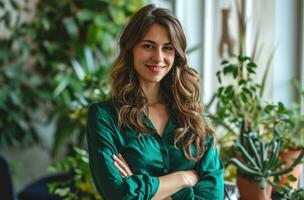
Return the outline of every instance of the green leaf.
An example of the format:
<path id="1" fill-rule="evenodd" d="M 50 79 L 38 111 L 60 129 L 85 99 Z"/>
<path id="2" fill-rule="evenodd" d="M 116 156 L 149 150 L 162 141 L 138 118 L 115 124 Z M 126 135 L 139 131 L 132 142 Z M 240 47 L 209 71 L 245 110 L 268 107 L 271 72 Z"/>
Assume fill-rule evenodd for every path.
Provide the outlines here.
<path id="1" fill-rule="evenodd" d="M 71 61 L 74 71 L 75 71 L 77 76 L 81 81 L 84 80 L 85 76 L 85 73 L 82 67 L 78 61 L 74 59 Z"/>
<path id="2" fill-rule="evenodd" d="M 3 2 L 2 1 L 2 0 L 0 2 L 0 8 L 4 8 L 5 6 Z"/>
<path id="3" fill-rule="evenodd" d="M 297 178 L 291 174 L 290 173 L 287 177 L 288 180 L 292 182 L 298 181 L 297 180 Z"/>
<path id="4" fill-rule="evenodd" d="M 221 63 L 221 65 L 225 65 L 229 63 L 227 60 L 223 60 Z"/>
<path id="5" fill-rule="evenodd" d="M 233 72 L 234 66 L 235 65 L 229 65 L 225 67 L 224 66 L 223 71 L 224 75 L 228 74 L 229 73 Z"/>
<path id="6" fill-rule="evenodd" d="M 120 24 L 121 25 L 125 23 L 126 16 L 124 11 L 118 7 L 113 6 L 111 7 L 110 8 L 110 12 L 113 19 L 116 24 Z"/>
<path id="7" fill-rule="evenodd" d="M 252 68 L 256 68 L 258 66 L 253 62 L 251 62 L 247 64 L 247 67 Z"/>
<path id="8" fill-rule="evenodd" d="M 255 74 L 256 73 L 254 69 L 252 68 L 247 68 L 248 72 L 252 74 Z"/>
<path id="9" fill-rule="evenodd" d="M 8 12 L 6 12 L 3 17 L 4 23 L 6 27 L 6 28 L 10 28 L 11 14 Z"/>
<path id="10" fill-rule="evenodd" d="M 92 46 L 94 45 L 101 40 L 103 41 L 102 36 L 101 38 L 102 34 L 102 29 L 98 28 L 95 24 L 91 24 L 88 29 L 87 43 Z"/>
<path id="11" fill-rule="evenodd" d="M 247 88 L 243 87 L 242 90 L 242 91 L 250 96 L 252 96 L 252 91 Z"/>
<path id="12" fill-rule="evenodd" d="M 9 95 L 11 98 L 11 100 L 15 105 L 20 106 L 22 102 L 21 101 L 20 96 L 17 96 L 17 93 L 15 91 L 11 91 L 9 94 Z"/>
<path id="13" fill-rule="evenodd" d="M 240 85 L 245 85 L 246 84 L 246 80 L 242 79 L 237 83 Z"/>
<path id="14" fill-rule="evenodd" d="M 16 10 L 20 9 L 18 7 L 18 3 L 14 0 L 10 0 L 10 3 L 13 9 L 14 8 Z"/>
<path id="15" fill-rule="evenodd" d="M 106 16 L 104 14 L 100 14 L 94 17 L 94 24 L 99 28 L 106 28 L 107 24 L 107 20 L 108 21 Z"/>
<path id="16" fill-rule="evenodd" d="M 95 64 L 93 55 L 92 50 L 91 48 L 86 47 L 85 50 L 85 58 L 88 69 L 88 70 L 90 73 L 94 73 L 97 69 Z"/>
<path id="17" fill-rule="evenodd" d="M 283 113 L 287 110 L 286 109 L 283 103 L 281 102 L 279 102 L 278 105 L 278 111 L 279 113 Z"/>
<path id="18" fill-rule="evenodd" d="M 112 35 L 106 32 L 103 32 L 103 33 L 100 39 L 102 40 L 100 40 L 100 44 L 101 46 L 103 51 L 105 52 L 109 52 L 110 48 L 111 50 L 113 39 Z"/>
<path id="19" fill-rule="evenodd" d="M 238 73 L 238 68 L 236 67 L 234 67 L 232 71 L 234 79 L 235 78 L 236 80 Z"/>
<path id="20" fill-rule="evenodd" d="M 80 10 L 79 12 L 77 12 L 76 16 L 80 22 L 83 22 L 88 21 L 92 19 L 93 19 L 94 15 L 94 14 L 91 10 L 85 9 Z"/>
<path id="21" fill-rule="evenodd" d="M 274 106 L 272 105 L 267 105 L 264 110 L 268 113 L 270 113 L 274 108 Z"/>
<path id="22" fill-rule="evenodd" d="M 221 76 L 221 71 L 217 71 L 216 74 L 218 81 L 221 85 L 222 82 L 221 78 L 220 74 Z"/>
<path id="23" fill-rule="evenodd" d="M 57 194 L 62 197 L 66 196 L 70 191 L 70 189 L 68 188 L 58 188 L 53 192 L 56 194 Z"/>
<path id="24" fill-rule="evenodd" d="M 243 93 L 239 94 L 241 95 L 241 98 L 244 103 L 247 103 L 248 99 L 246 95 Z"/>
<path id="25" fill-rule="evenodd" d="M 230 95 L 229 94 L 234 92 L 234 88 L 233 85 L 230 85 L 227 87 L 226 88 L 224 91 L 226 95 Z"/>
<path id="26" fill-rule="evenodd" d="M 242 62 L 249 60 L 251 60 L 251 58 L 247 56 L 245 56 L 239 55 L 238 58 L 239 61 Z"/>
<path id="27" fill-rule="evenodd" d="M 63 92 L 68 85 L 69 82 L 68 79 L 66 79 L 61 82 L 60 83 L 56 88 L 53 93 L 53 97 L 55 98 Z"/>
<path id="28" fill-rule="evenodd" d="M 78 32 L 78 27 L 76 23 L 74 18 L 70 17 L 67 17 L 69 18 L 65 18 L 63 21 L 63 25 L 64 24 L 66 30 L 70 36 L 74 39 L 78 38 L 79 33 Z"/>

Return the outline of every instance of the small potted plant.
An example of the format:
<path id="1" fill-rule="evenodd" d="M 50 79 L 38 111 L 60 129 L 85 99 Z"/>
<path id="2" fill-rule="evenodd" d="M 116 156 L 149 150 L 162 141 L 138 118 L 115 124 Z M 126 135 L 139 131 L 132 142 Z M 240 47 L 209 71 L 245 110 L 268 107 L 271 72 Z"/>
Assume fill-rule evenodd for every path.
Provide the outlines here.
<path id="1" fill-rule="evenodd" d="M 280 151 L 282 143 L 282 138 L 277 137 L 269 142 L 266 142 L 257 135 L 253 133 L 249 133 L 244 135 L 244 139 L 243 144 L 237 142 L 236 145 L 238 148 L 241 155 L 236 158 L 230 159 L 230 163 L 234 164 L 240 172 L 241 176 L 238 176 L 237 180 L 241 198 L 244 199 L 248 199 L 248 194 L 251 199 L 255 199 L 262 200 L 270 199 L 271 195 L 271 186 L 275 186 L 274 180 L 276 180 L 281 176 L 293 170 L 293 168 L 299 164 L 302 160 L 304 156 L 304 150 L 302 150 L 299 156 L 293 161 L 291 165 L 286 168 L 282 168 L 283 162 L 278 155 Z"/>

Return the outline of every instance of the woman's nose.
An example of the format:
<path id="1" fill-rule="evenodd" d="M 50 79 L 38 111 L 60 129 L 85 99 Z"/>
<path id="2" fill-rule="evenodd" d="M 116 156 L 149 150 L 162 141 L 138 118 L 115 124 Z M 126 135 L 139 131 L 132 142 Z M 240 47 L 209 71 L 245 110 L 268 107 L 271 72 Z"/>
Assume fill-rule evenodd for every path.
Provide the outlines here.
<path id="1" fill-rule="evenodd" d="M 161 48 L 157 48 L 155 51 L 154 56 L 155 61 L 159 62 L 163 62 L 164 60 L 164 55 Z"/>

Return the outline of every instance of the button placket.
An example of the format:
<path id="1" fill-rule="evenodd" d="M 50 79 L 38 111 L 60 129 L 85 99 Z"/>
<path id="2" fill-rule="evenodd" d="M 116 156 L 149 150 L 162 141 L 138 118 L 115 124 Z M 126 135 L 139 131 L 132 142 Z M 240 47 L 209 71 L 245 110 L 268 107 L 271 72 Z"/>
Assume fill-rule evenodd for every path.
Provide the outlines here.
<path id="1" fill-rule="evenodd" d="M 163 169 L 163 173 L 167 174 L 169 171 L 169 163 L 168 150 L 164 141 L 160 138 L 161 140 L 161 153 L 163 161 L 164 168 Z"/>

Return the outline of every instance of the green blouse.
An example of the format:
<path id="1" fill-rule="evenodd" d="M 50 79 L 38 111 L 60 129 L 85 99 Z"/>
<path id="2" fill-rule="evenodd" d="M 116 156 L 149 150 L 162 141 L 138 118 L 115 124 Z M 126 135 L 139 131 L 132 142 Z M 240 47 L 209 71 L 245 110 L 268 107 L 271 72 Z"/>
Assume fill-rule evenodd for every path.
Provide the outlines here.
<path id="1" fill-rule="evenodd" d="M 199 181 L 195 186 L 183 189 L 172 195 L 172 199 L 183 200 L 220 200 L 224 199 L 224 183 L 223 176 L 224 168 L 218 153 L 217 149 L 212 146 L 212 137 L 208 137 L 206 143 L 207 150 L 201 160 L 197 162 L 191 161 L 186 158 L 181 150 L 174 147 L 173 143 L 174 137 L 174 131 L 177 126 L 174 118 L 170 116 L 162 137 L 157 134 L 153 125 L 147 116 L 142 117 L 146 126 L 155 131 L 156 134 L 146 133 L 139 137 L 136 130 L 119 130 L 117 124 L 117 119 L 112 101 L 105 102 L 92 104 L 89 109 L 88 113 L 87 136 L 90 164 L 93 179 L 97 189 L 105 200 L 127 200 L 131 199 L 142 200 L 149 200 L 154 196 L 158 189 L 159 185 L 159 181 L 158 177 L 174 172 L 184 170 L 195 169 L 198 173 L 200 177 Z M 113 162 L 112 155 L 120 152 L 130 167 L 134 175 L 124 178 L 120 174 Z"/>

